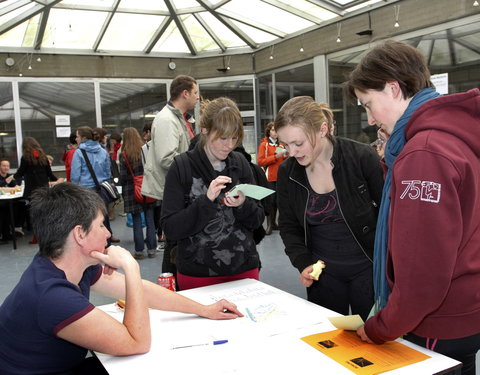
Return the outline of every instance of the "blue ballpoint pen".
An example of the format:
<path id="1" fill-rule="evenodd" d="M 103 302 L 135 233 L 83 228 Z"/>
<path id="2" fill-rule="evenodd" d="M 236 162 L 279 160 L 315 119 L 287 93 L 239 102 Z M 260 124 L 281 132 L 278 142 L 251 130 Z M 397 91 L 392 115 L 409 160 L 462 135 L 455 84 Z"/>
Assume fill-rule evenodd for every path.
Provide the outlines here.
<path id="1" fill-rule="evenodd" d="M 193 347 L 198 346 L 215 345 L 219 345 L 223 344 L 228 343 L 228 340 L 213 340 L 215 341 L 204 343 L 194 344 L 182 346 L 176 346 L 171 349 L 177 349 Z"/>

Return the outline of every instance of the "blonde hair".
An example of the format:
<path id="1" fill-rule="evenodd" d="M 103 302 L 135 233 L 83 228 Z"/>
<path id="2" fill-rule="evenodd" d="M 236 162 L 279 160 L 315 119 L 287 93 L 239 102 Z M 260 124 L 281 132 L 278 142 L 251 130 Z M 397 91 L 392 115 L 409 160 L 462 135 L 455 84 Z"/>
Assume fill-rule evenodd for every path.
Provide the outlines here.
<path id="1" fill-rule="evenodd" d="M 201 112 L 200 127 L 206 130 L 207 134 L 215 134 L 214 140 L 222 137 L 231 138 L 238 138 L 236 146 L 238 146 L 242 143 L 244 135 L 243 122 L 240 112 L 234 101 L 226 97 L 222 97 L 212 100 L 204 100 L 201 104 Z M 206 135 L 202 133 L 200 139 L 200 144 L 204 144 L 206 139 Z"/>
<path id="2" fill-rule="evenodd" d="M 275 130 L 277 131 L 286 126 L 296 126 L 300 128 L 304 131 L 312 146 L 315 146 L 316 135 L 321 131 L 321 127 L 323 123 L 327 123 L 327 130 L 326 137 L 333 143 L 334 138 L 332 134 L 331 135 L 334 122 L 333 117 L 333 112 L 326 103 L 318 103 L 314 101 L 312 97 L 306 96 L 300 96 L 288 100 L 281 108 L 276 117 L 274 122 Z"/>

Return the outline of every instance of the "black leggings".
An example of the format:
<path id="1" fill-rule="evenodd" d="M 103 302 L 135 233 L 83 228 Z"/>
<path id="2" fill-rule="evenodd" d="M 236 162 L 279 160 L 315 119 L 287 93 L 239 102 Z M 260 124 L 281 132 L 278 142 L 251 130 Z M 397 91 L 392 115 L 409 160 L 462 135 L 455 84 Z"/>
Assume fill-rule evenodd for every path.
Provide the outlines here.
<path id="1" fill-rule="evenodd" d="M 339 313 L 345 315 L 349 315 L 349 308 L 350 306 L 353 314 L 359 314 L 365 322 L 373 305 L 373 276 L 372 267 L 371 265 L 356 273 L 347 271 L 342 274 L 336 273 L 332 275 L 324 271 L 321 275 L 318 281 L 314 281 L 312 285 L 307 290 L 307 295 L 309 301 Z M 347 266 L 346 270 L 352 268 Z"/>
<path id="2" fill-rule="evenodd" d="M 432 345 L 435 339 L 429 339 L 415 335 L 416 334 L 409 333 L 403 338 L 409 341 L 420 346 L 425 347 L 430 346 L 427 348 L 436 352 L 447 356 L 463 363 L 461 371 L 461 375 L 475 375 L 476 371 L 476 354 L 480 348 L 480 333 L 475 335 L 465 337 L 457 339 L 438 339 L 432 349 Z"/>

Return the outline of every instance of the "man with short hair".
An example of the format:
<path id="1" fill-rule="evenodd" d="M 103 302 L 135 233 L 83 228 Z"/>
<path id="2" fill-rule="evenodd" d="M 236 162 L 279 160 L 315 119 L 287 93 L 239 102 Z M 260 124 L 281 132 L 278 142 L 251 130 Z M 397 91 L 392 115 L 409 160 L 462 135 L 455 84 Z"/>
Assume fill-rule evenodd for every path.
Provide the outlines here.
<path id="1" fill-rule="evenodd" d="M 187 151 L 191 139 L 194 135 L 193 126 L 193 120 L 187 112 L 194 109 L 199 98 L 198 91 L 198 86 L 194 78 L 184 75 L 180 75 L 173 80 L 170 87 L 170 100 L 166 105 L 156 116 L 153 122 L 151 132 L 151 141 L 148 154 L 146 160 L 143 184 L 141 193 L 162 201 L 166 174 L 175 157 L 179 154 Z"/>
<path id="2" fill-rule="evenodd" d="M 149 317 L 149 308 L 195 314 L 212 319 L 233 319 L 242 315 L 233 303 L 224 300 L 208 305 L 203 305 L 151 282 L 141 279 L 140 267 L 128 250 L 115 245 L 105 249 L 106 241 L 110 233 L 103 224 L 106 208 L 104 202 L 94 190 L 69 182 L 49 187 L 38 188 L 32 195 L 31 208 L 33 228 L 38 237 L 39 250 L 13 290 L 0 307 L 0 371 L 3 375 L 92 374 L 105 373 L 95 357 L 84 359 L 89 349 L 112 355 L 130 355 L 148 352 L 151 344 L 151 329 Z M 109 297 L 125 299 L 125 311 L 123 321 L 119 321 L 89 302 L 90 290 Z"/>
<path id="3" fill-rule="evenodd" d="M 179 75 L 172 82 L 170 86 L 170 100 L 166 105 L 156 116 L 153 122 L 151 130 L 151 141 L 144 168 L 144 177 L 142 187 L 142 194 L 159 200 L 163 200 L 163 195 L 166 175 L 174 157 L 184 152 L 188 151 L 190 140 L 194 137 L 193 120 L 187 112 L 194 109 L 199 97 L 198 85 L 194 78 L 186 75 Z M 164 250 L 164 255 L 162 267 L 162 272 L 167 272 L 176 273 L 175 265 L 170 262 L 170 251 L 174 244 L 167 239 L 167 243 Z"/>

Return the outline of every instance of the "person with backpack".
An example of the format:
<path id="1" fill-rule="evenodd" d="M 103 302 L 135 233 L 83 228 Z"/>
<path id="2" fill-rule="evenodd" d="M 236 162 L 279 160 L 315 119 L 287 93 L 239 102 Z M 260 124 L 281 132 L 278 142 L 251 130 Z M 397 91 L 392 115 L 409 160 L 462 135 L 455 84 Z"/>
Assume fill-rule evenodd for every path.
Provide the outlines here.
<path id="1" fill-rule="evenodd" d="M 259 279 L 260 261 L 252 232 L 261 225 L 265 217 L 262 205 L 257 201 L 239 192 L 238 196 L 230 196 L 226 193 L 239 183 L 253 183 L 253 175 L 246 159 L 233 150 L 243 141 L 243 122 L 237 106 L 231 99 L 222 97 L 209 102 L 205 107 L 200 121 L 201 133 L 200 140 L 194 149 L 176 157 L 166 176 L 161 218 L 161 226 L 167 238 L 177 241 L 176 260 L 178 286 L 182 290 L 247 278 Z"/>

